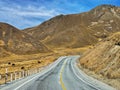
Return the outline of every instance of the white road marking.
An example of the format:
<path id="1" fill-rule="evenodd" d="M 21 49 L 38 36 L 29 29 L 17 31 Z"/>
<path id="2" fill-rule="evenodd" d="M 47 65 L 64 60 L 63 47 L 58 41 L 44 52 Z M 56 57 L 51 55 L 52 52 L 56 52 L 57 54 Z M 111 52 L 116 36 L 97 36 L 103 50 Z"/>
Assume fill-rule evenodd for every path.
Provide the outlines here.
<path id="1" fill-rule="evenodd" d="M 107 85 L 107 84 L 105 84 L 104 83 L 102 84 L 102 81 L 101 84 L 100 83 L 97 84 L 101 85 L 101 86 L 97 87 L 98 86 L 92 83 L 95 83 L 95 82 L 90 83 L 90 81 L 89 82 L 84 80 L 84 79 L 79 76 L 79 75 L 76 74 L 76 72 L 75 72 L 75 68 L 77 69 L 78 67 L 77 65 L 75 65 L 75 63 L 74 64 L 71 62 L 71 67 L 72 67 L 73 73 L 76 75 L 76 77 L 85 83 L 95 88 L 95 89 L 97 89 L 97 90 L 103 90 L 102 88 L 105 86 L 106 87 L 105 85 L 107 85 L 108 88 L 104 88 L 104 90 L 117 90 L 114 88 L 110 86 Z M 93 79 L 91 79 L 91 80 L 97 80 L 93 78 Z M 84 76 L 84 75 L 82 75 L 82 73 L 81 73 L 81 76 Z M 74 68 L 73 65 L 76 67 Z M 102 88 L 100 88 L 102 86 Z M 79 71 L 80 72 L 80 70 Z M 87 78 L 87 77 L 86 77 Z M 90 79 L 89 80 L 90 80 Z M 98 81 L 99 82 L 99 81 Z"/>
<path id="2" fill-rule="evenodd" d="M 17 90 L 34 79 L 38 77 L 40 77 L 40 75 L 38 75 L 34 77 L 33 78 L 23 83 L 23 84 L 22 84 L 13 90 Z M 56 65 L 58 65 L 63 59 L 67 57 L 61 57 L 62 59 L 59 60 L 58 61 L 54 62 L 55 65 L 54 66 L 51 66 L 50 70 L 47 71 L 47 72 L 43 73 L 43 75 L 50 71 L 52 68 L 56 67 Z M 41 76 L 43 76 L 41 75 Z M 53 63 L 52 63 L 53 64 Z"/>
<path id="3" fill-rule="evenodd" d="M 25 82 L 13 90 L 17 90 L 29 82 L 36 78 L 40 76 L 41 75 L 38 75 L 29 80 Z"/>
<path id="4" fill-rule="evenodd" d="M 92 85 L 88 82 L 84 81 L 81 77 L 80 79 L 80 75 L 79 77 L 75 72 L 74 67 L 73 69 L 73 64 L 71 62 L 71 65 L 73 72 L 76 76 L 76 77 L 82 81 L 83 82 L 93 87 L 98 90 L 101 90 L 97 88 Z"/>

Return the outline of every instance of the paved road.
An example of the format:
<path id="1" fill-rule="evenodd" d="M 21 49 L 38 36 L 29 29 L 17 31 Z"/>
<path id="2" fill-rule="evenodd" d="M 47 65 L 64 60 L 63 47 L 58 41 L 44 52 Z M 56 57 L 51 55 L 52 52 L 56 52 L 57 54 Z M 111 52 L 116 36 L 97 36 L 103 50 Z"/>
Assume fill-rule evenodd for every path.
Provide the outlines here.
<path id="1" fill-rule="evenodd" d="M 55 62 L 47 67 L 41 72 L 37 74 L 33 75 L 23 79 L 16 81 L 4 86 L 0 86 L 0 90 L 115 90 L 115 89 L 99 81 L 92 78 L 87 75 L 77 67 L 76 63 L 79 56 L 64 56 L 66 57 L 61 57 Z"/>

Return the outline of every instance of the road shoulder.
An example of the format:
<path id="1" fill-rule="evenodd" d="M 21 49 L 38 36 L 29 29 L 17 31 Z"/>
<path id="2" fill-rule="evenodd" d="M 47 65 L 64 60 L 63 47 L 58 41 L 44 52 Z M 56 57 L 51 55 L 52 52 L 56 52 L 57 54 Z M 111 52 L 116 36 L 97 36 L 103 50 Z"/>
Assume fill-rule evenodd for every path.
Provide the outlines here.
<path id="1" fill-rule="evenodd" d="M 78 63 L 79 64 L 77 64 L 79 68 L 83 71 L 89 76 L 94 78 L 104 83 L 108 84 L 108 85 L 113 87 L 117 89 L 118 90 L 120 90 L 120 80 L 108 79 L 104 77 L 101 75 L 97 74 L 94 72 L 82 67 L 80 64 L 79 60 Z"/>

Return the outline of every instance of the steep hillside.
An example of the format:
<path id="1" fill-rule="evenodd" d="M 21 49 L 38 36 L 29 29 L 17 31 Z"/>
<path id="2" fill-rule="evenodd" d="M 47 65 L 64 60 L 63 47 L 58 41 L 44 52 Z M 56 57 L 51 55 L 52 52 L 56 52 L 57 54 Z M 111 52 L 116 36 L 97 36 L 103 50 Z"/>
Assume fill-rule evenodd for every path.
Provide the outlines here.
<path id="1" fill-rule="evenodd" d="M 92 49 L 91 49 L 88 51 L 81 57 L 80 62 L 82 66 L 89 69 L 90 70 L 95 71 L 95 72 L 104 76 L 110 79 L 119 79 L 120 77 L 120 32 L 118 32 L 116 33 L 111 36 L 100 42 Z"/>
<path id="2" fill-rule="evenodd" d="M 63 16 L 65 15 L 61 15 L 59 16 L 58 16 L 49 20 L 50 21 L 47 21 L 40 25 L 36 27 L 24 30 L 27 34 L 28 33 L 36 38 L 36 39 L 41 40 L 47 45 L 55 47 L 77 47 L 84 46 L 85 44 L 87 45 L 95 42 L 98 40 L 92 35 L 90 35 L 94 32 L 93 31 L 86 28 L 85 26 L 79 24 L 81 23 L 78 22 L 79 18 L 79 15 L 69 15 Z"/>
<path id="3" fill-rule="evenodd" d="M 103 38 L 106 38 L 109 34 L 110 33 L 118 31 L 120 31 L 120 16 L 119 11 L 120 13 L 120 7 L 113 6 L 109 5 L 101 5 L 103 6 L 99 6 L 94 9 L 91 10 L 91 11 L 79 14 L 64 15 L 60 15 L 53 18 L 45 22 L 38 26 L 30 28 L 23 30 L 25 32 L 31 35 L 35 38 L 39 40 L 42 40 L 42 42 L 49 46 L 54 47 L 79 47 L 93 44 L 99 41 Z"/>
<path id="4" fill-rule="evenodd" d="M 25 33 L 10 25 L 5 23 L 0 23 L 0 53 L 1 55 L 4 54 L 3 57 L 6 53 L 6 55 L 10 53 L 7 52 L 10 52 L 18 54 L 27 54 L 41 52 L 45 52 L 49 50 L 41 43 L 33 38 L 29 35 Z"/>

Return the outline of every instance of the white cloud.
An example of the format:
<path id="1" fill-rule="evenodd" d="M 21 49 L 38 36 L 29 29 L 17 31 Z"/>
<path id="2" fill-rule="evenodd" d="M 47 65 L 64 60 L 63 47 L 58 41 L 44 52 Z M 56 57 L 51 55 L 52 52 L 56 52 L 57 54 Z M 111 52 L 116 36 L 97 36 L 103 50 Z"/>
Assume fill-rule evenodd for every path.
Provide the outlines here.
<path id="1" fill-rule="evenodd" d="M 22 7 L 24 6 L 17 5 L 9 6 L 2 5 L 1 7 L 0 5 L 0 22 L 6 22 L 12 24 L 13 24 L 19 28 L 23 28 L 22 29 L 26 27 L 26 26 L 29 27 L 34 26 L 39 24 L 44 20 L 46 20 L 50 18 L 59 14 L 56 9 L 51 9 L 47 8 L 44 6 L 37 7 L 35 6 L 30 5 L 26 6 Z M 34 20 L 33 18 L 38 18 L 38 20 Z M 42 21 L 40 20 L 41 18 L 42 20 Z"/>
<path id="2" fill-rule="evenodd" d="M 54 16 L 59 14 L 59 12 L 58 12 L 54 9 L 49 10 L 44 7 L 37 8 L 35 7 L 30 7 L 32 6 L 27 7 L 24 9 L 20 7 L 17 6 L 16 8 L 10 7 L 12 8 L 6 7 L 2 7 L 2 9 L 1 7 L 2 11 L 0 11 L 1 12 L 14 14 L 22 16 L 37 16 L 50 17 Z"/>

